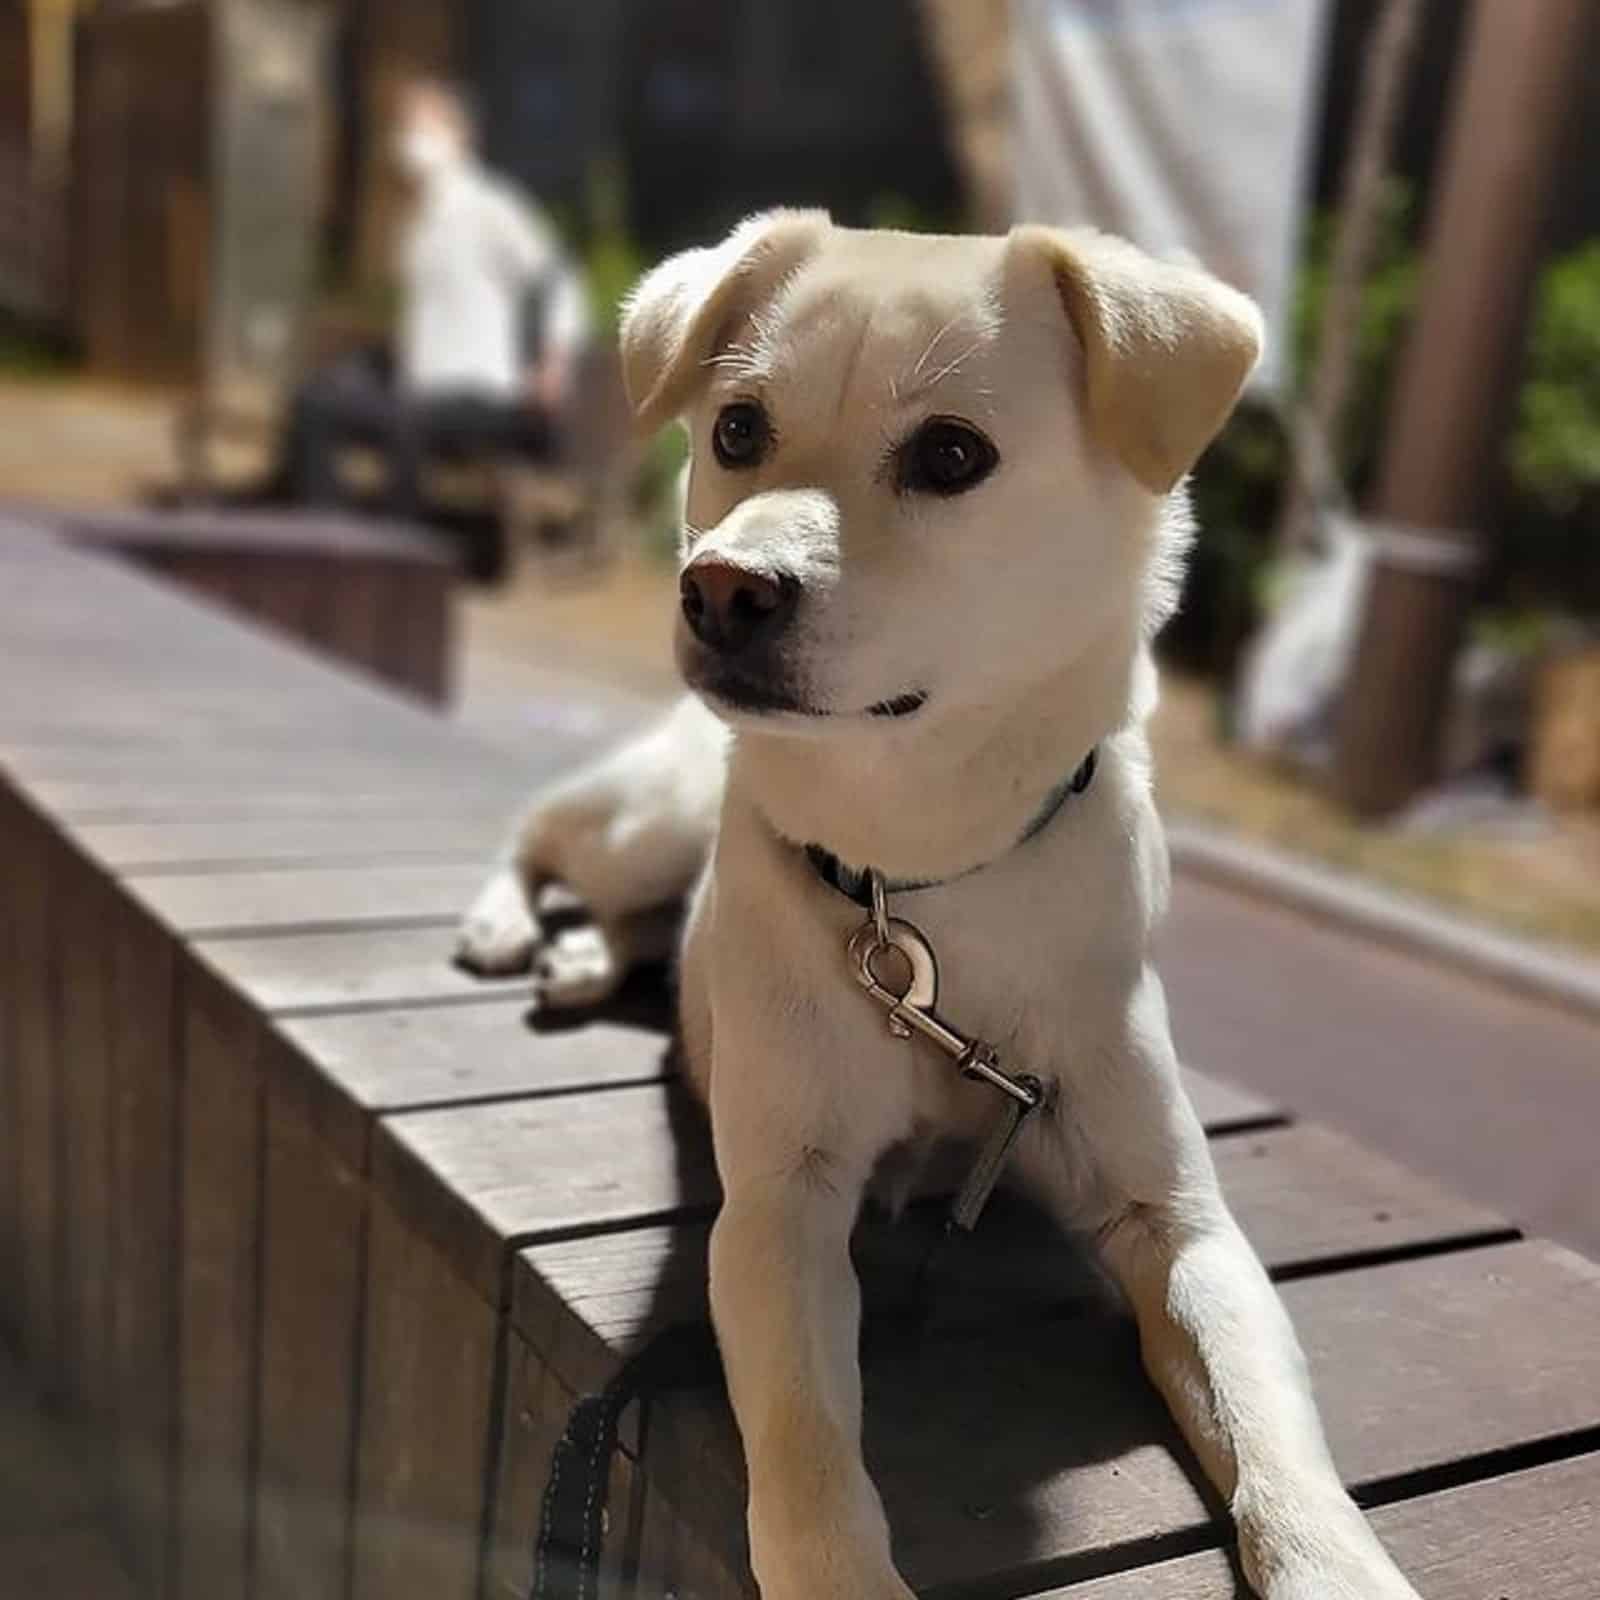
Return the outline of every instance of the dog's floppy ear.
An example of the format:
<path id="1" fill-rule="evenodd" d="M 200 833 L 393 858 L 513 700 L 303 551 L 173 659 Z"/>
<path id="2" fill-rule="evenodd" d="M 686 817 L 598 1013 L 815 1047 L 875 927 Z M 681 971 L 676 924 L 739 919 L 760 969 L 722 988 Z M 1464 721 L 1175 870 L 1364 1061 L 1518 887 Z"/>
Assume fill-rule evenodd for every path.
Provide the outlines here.
<path id="1" fill-rule="evenodd" d="M 1157 259 L 1122 240 L 1094 231 L 1024 226 L 1013 230 L 1010 247 L 1045 258 L 1066 313 L 1084 351 L 1087 414 L 1092 436 L 1115 453 L 1140 483 L 1157 495 L 1170 491 L 1221 428 L 1262 351 L 1262 318 L 1253 302 L 1194 264 Z"/>
<path id="2" fill-rule="evenodd" d="M 814 251 L 831 222 L 826 211 L 776 209 L 747 218 L 718 246 L 688 250 L 666 260 L 642 279 L 624 304 L 620 335 L 625 390 L 641 425 L 654 427 L 680 412 L 704 360 L 714 349 L 722 332 Z"/>

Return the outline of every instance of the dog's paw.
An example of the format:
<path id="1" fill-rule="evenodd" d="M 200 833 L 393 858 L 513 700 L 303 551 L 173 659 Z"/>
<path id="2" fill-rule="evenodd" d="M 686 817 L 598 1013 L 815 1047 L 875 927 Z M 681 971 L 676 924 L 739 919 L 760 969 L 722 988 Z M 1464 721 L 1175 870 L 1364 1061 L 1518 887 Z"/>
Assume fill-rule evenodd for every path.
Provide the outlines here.
<path id="1" fill-rule="evenodd" d="M 626 974 L 604 929 L 597 924 L 586 923 L 563 929 L 536 953 L 532 965 L 534 990 L 541 1009 L 572 1010 L 596 1006 L 614 996 Z"/>
<path id="2" fill-rule="evenodd" d="M 480 976 L 509 976 L 529 971 L 541 939 L 540 926 L 528 904 L 522 885 L 516 874 L 508 869 L 495 873 L 466 914 L 458 930 L 455 959 L 459 966 Z"/>

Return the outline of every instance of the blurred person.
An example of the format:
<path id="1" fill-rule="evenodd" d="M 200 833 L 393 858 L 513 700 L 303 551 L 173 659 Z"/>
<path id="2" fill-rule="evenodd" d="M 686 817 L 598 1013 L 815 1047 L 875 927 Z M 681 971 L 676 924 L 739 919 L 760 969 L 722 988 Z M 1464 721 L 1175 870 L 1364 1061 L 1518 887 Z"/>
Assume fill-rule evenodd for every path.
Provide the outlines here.
<path id="1" fill-rule="evenodd" d="M 570 402 L 589 327 L 582 281 L 544 215 L 479 161 L 474 117 L 464 94 L 440 81 L 418 80 L 401 95 L 390 154 L 410 187 L 410 204 L 395 263 L 401 303 L 393 349 L 349 355 L 315 371 L 301 387 L 292 408 L 280 478 L 297 500 L 329 505 L 339 498 L 338 456 L 346 444 L 357 443 L 379 450 L 386 462 L 388 510 L 407 517 L 419 514 L 421 465 L 430 454 L 463 455 L 500 450 L 547 458 L 557 453 L 561 419 Z"/>

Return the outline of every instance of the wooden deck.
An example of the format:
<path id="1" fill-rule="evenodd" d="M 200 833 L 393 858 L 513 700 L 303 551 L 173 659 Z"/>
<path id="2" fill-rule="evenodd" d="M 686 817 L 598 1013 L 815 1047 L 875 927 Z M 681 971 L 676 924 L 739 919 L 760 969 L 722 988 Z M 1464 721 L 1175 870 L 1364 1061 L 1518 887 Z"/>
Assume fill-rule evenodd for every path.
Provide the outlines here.
<path id="1" fill-rule="evenodd" d="M 642 989 L 608 1020 L 535 1033 L 519 986 L 474 983 L 447 965 L 450 924 L 533 772 L 141 576 L 41 538 L 0 544 L 0 873 L 0 1322 L 52 1404 L 93 1440 L 122 1555 L 146 1596 L 454 1600 L 525 1595 L 533 1522 L 553 1440 L 568 1407 L 655 1329 L 702 1310 L 706 1230 L 717 1200 L 703 1127 L 666 1067 L 660 996 Z M 1235 1210 L 1280 1282 L 1312 1363 L 1337 1460 L 1430 1600 L 1496 1595 L 1591 1600 L 1600 1559 L 1600 1270 L 1328 1131 L 1197 1072 L 1190 1081 Z M 1235 1593 L 1218 1510 L 1139 1372 L 1133 1332 L 1081 1260 L 1018 1203 L 943 1263 L 929 1336 L 867 1363 L 868 1441 L 906 1575 L 923 1593 L 1213 1598 Z M 719 1598 L 744 1592 L 740 1458 L 722 1397 L 674 1395 L 629 1429 L 614 1477 L 607 1593 Z M 860 1237 L 869 1308 L 904 1294 L 925 1221 Z M 1227 1019 L 1216 1018 L 1200 1066 L 1225 1066 Z M 550 740 L 540 760 L 551 771 L 582 753 L 580 740 Z"/>

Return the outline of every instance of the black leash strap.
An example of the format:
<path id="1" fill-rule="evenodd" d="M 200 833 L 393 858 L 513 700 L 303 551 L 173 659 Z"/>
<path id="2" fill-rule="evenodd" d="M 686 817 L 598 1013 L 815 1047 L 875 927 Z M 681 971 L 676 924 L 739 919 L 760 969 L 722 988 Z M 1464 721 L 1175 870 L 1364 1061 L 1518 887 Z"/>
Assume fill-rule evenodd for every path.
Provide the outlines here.
<path id="1" fill-rule="evenodd" d="M 578 1400 L 553 1454 L 534 1551 L 534 1569 L 530 1600 L 596 1600 L 612 1461 L 617 1449 L 621 1418 L 634 1399 L 649 1400 L 660 1393 L 722 1384 L 723 1370 L 712 1326 L 704 1322 L 679 1324 L 664 1330 L 622 1365 L 602 1391 Z M 929 1319 L 933 1270 L 958 1230 L 954 1220 L 946 1220 L 915 1269 L 908 1296 L 898 1306 L 882 1309 L 864 1330 L 863 1359 L 869 1359 L 887 1349 L 906 1349 L 921 1337 Z"/>
<path id="2" fill-rule="evenodd" d="M 596 1600 L 600 1559 L 612 1460 L 616 1452 L 622 1415 L 635 1399 L 675 1389 L 699 1387 L 722 1382 L 722 1367 L 709 1322 L 668 1327 L 623 1365 L 601 1392 L 578 1400 L 554 1452 L 534 1552 L 534 1572 L 530 1600 Z"/>

